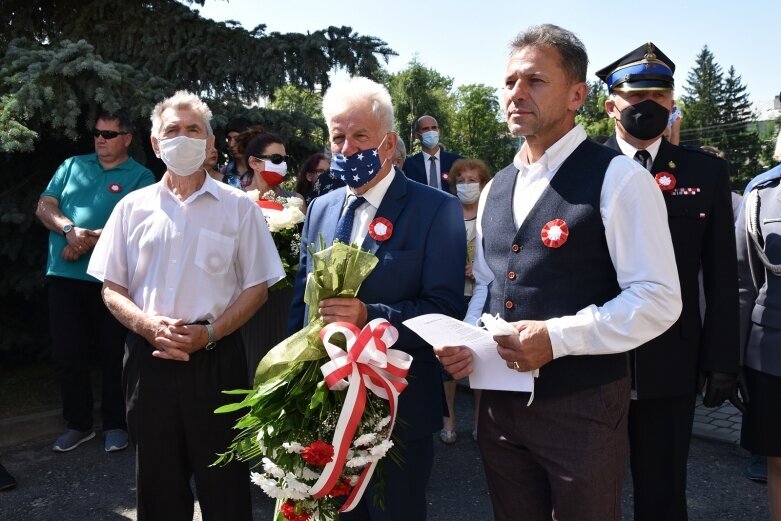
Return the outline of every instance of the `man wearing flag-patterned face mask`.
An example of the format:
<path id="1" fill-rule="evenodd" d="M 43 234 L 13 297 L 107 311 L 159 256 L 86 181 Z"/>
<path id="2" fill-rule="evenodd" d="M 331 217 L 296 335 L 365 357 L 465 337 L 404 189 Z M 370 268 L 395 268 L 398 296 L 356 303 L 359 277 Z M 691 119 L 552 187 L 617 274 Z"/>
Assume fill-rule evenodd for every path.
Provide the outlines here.
<path id="1" fill-rule="evenodd" d="M 673 145 L 663 138 L 674 103 L 673 82 L 674 63 L 650 41 L 632 51 L 596 73 L 607 85 L 610 95 L 605 104 L 606 111 L 616 123 L 616 133 L 604 144 L 636 160 L 654 176 L 665 201 L 681 290 L 683 310 L 679 319 L 669 330 L 630 353 L 634 392 L 629 411 L 630 457 L 635 496 L 634 505 L 635 520 L 687 520 L 686 495 L 686 467 L 697 391 L 704 389 L 703 404 L 715 408 L 728 399 L 737 405 L 736 380 L 738 369 L 738 316 L 736 251 L 733 236 L 733 219 L 728 168 L 726 161 L 697 150 Z M 706 303 L 704 319 L 701 323 L 699 279 L 701 266 Z"/>
<path id="2" fill-rule="evenodd" d="M 360 503 L 353 511 L 339 515 L 343 521 L 374 520 L 422 521 L 426 519 L 426 488 L 433 462 L 433 433 L 441 430 L 441 385 L 439 365 L 429 346 L 402 324 L 404 320 L 423 314 L 438 313 L 459 318 L 463 316 L 463 266 L 459 263 L 443 263 L 441 259 L 463 259 L 466 255 L 466 241 L 461 208 L 457 198 L 411 180 L 393 167 L 392 158 L 396 149 L 397 136 L 393 131 L 393 108 L 389 94 L 384 87 L 365 78 L 355 78 L 330 88 L 323 99 L 323 112 L 329 131 L 332 155 L 331 173 L 349 184 L 314 199 L 308 209 L 302 236 L 300 267 L 297 275 L 289 328 L 291 333 L 301 329 L 308 314 L 303 298 L 306 278 L 313 265 L 307 247 L 322 238 L 330 245 L 334 239 L 356 244 L 377 255 L 379 263 L 362 285 L 356 298 L 331 298 L 319 302 L 319 314 L 326 323 L 343 321 L 361 327 L 375 318 L 385 318 L 398 329 L 400 337 L 394 347 L 414 356 L 408 379 L 409 385 L 400 398 L 394 437 L 400 441 L 393 449 L 397 454 L 386 459 L 380 476 L 376 473 Z M 384 507 L 379 507 L 374 494 L 380 493 Z M 376 476 L 384 482 L 381 493 Z"/>

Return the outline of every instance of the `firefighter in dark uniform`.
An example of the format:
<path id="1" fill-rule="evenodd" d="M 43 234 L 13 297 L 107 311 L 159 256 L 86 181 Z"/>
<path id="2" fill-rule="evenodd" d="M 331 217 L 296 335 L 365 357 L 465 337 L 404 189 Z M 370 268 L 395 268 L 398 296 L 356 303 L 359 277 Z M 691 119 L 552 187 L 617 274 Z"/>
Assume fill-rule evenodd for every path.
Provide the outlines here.
<path id="1" fill-rule="evenodd" d="M 649 42 L 636 49 L 596 73 L 607 84 L 609 96 L 605 103 L 606 112 L 615 122 L 616 132 L 604 144 L 642 163 L 655 178 L 666 202 L 682 295 L 683 310 L 677 323 L 663 334 L 632 352 L 631 361 L 633 391 L 629 414 L 630 460 L 633 480 L 635 520 L 671 521 L 686 520 L 686 468 L 697 392 L 704 391 L 703 404 L 715 408 L 728 399 L 742 406 L 737 397 L 737 378 L 739 362 L 737 267 L 728 162 L 700 151 L 672 145 L 662 138 L 674 103 L 673 62 Z M 701 267 L 706 308 L 701 320 L 698 275 Z"/>

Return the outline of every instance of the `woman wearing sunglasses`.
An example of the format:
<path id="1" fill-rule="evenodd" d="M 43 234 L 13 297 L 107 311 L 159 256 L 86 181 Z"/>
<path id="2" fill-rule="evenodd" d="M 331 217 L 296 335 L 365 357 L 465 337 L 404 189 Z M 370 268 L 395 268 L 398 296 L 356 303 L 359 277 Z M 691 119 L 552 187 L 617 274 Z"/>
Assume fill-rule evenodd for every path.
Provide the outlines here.
<path id="1" fill-rule="evenodd" d="M 344 186 L 344 182 L 331 175 L 329 158 L 324 153 L 316 153 L 309 157 L 300 170 L 297 179 L 296 192 L 304 197 L 307 207 L 314 198 L 324 194 L 339 187 Z"/>
<path id="2" fill-rule="evenodd" d="M 255 126 L 245 131 L 239 137 L 238 146 L 253 174 L 250 183 L 243 187 L 246 191 L 258 189 L 261 197 L 271 190 L 275 197 L 302 197 L 296 193 L 282 188 L 282 182 L 286 179 L 288 158 L 283 140 L 279 135 L 265 131 L 260 127 Z M 288 314 L 293 294 L 292 288 L 282 288 L 269 291 L 267 303 L 240 329 L 245 346 L 250 377 L 250 382 L 254 381 L 255 370 L 262 357 L 275 345 L 287 336 L 286 329 Z"/>

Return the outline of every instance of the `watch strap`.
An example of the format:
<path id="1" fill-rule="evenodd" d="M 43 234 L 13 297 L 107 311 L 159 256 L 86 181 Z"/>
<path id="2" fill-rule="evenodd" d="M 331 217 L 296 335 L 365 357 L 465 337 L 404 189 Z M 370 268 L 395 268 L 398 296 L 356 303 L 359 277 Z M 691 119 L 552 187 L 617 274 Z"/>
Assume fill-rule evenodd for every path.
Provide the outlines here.
<path id="1" fill-rule="evenodd" d="M 217 342 L 217 337 L 213 325 L 209 323 L 206 323 L 205 326 L 207 330 L 208 336 L 208 342 L 205 347 L 206 350 L 210 350 L 214 348 Z"/>

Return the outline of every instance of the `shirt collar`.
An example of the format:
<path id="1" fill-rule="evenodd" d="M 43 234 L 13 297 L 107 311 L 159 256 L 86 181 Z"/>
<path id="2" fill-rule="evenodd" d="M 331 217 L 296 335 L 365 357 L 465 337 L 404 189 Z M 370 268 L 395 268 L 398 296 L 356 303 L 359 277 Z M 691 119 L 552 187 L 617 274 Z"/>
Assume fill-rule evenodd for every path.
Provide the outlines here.
<path id="1" fill-rule="evenodd" d="M 639 150 L 624 140 L 617 134 L 616 135 L 617 143 L 623 154 L 633 159 L 638 150 Z M 651 156 L 651 163 L 654 162 L 660 148 L 662 137 L 660 137 L 645 149 Z"/>
<path id="2" fill-rule="evenodd" d="M 208 173 L 204 168 L 205 180 L 201 188 L 194 192 L 185 202 L 189 201 L 193 201 L 205 193 L 211 194 L 215 199 L 220 200 L 220 186 Z M 166 179 L 165 175 L 159 182 L 160 190 L 168 193 L 173 198 L 178 200 L 167 185 Z"/>
<path id="3" fill-rule="evenodd" d="M 440 160 L 440 157 L 441 147 L 438 147 L 436 152 L 432 155 L 424 151 L 422 152 L 424 157 L 424 162 L 428 162 L 430 157 L 432 157 L 432 156 L 436 158 L 436 160 Z"/>
<path id="4" fill-rule="evenodd" d="M 99 160 L 96 153 L 91 153 L 93 154 L 88 155 L 88 160 L 92 161 L 99 166 L 102 170 L 106 171 L 117 170 L 128 170 L 131 166 L 130 162 L 132 158 L 129 156 L 121 163 L 110 168 L 104 168 L 102 164 Z"/>
<path id="5" fill-rule="evenodd" d="M 363 194 L 362 195 L 374 208 L 378 208 L 391 184 L 395 176 L 395 168 L 391 167 L 390 172 L 380 181 L 376 185 L 372 187 Z M 348 188 L 346 191 L 346 196 L 354 195 L 352 191 Z"/>
<path id="6" fill-rule="evenodd" d="M 581 125 L 577 125 L 568 132 L 546 150 L 542 157 L 534 163 L 541 165 L 546 170 L 556 170 L 571 154 L 581 143 L 587 139 L 587 134 Z M 528 162 L 527 151 L 527 144 L 525 143 L 515 156 L 513 162 L 514 166 L 520 171 L 527 169 L 532 165 Z"/>

